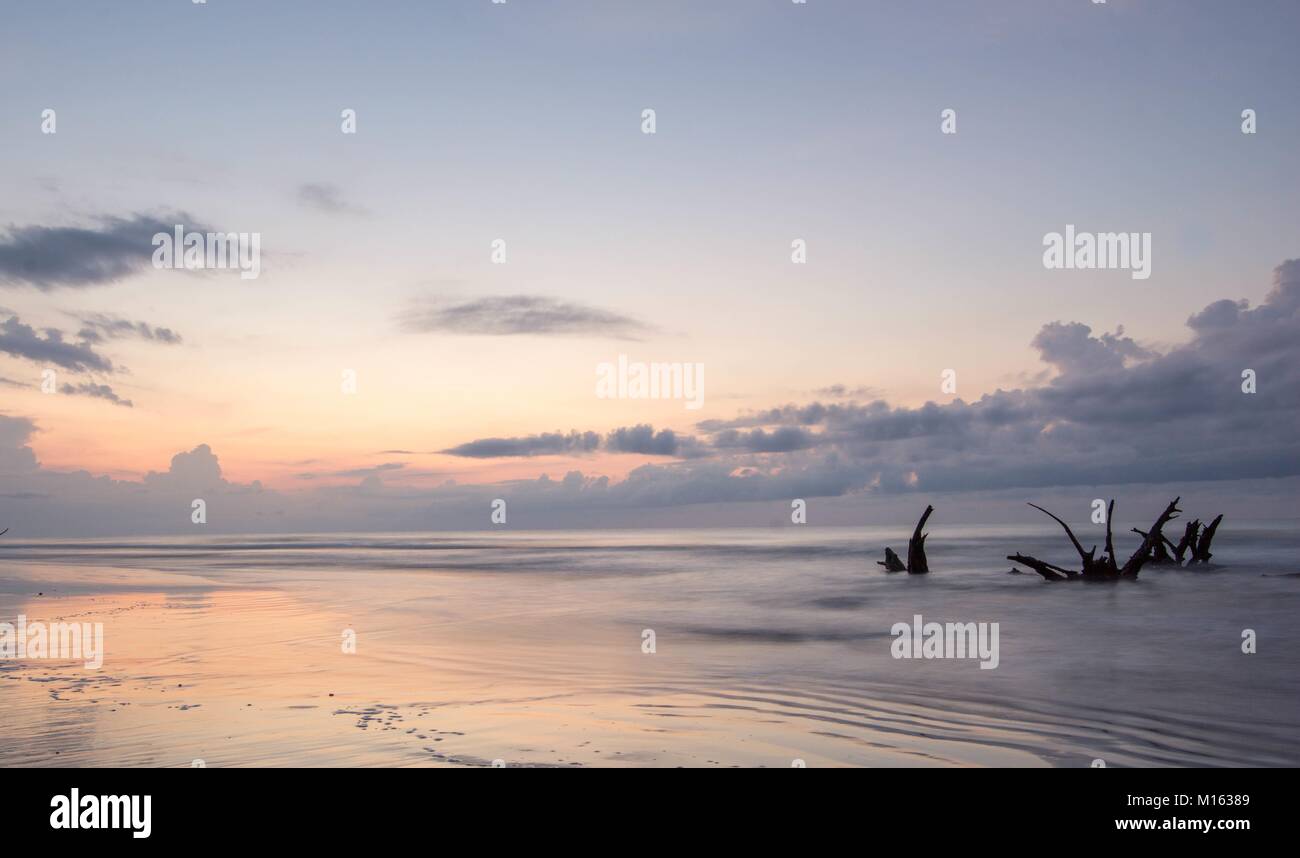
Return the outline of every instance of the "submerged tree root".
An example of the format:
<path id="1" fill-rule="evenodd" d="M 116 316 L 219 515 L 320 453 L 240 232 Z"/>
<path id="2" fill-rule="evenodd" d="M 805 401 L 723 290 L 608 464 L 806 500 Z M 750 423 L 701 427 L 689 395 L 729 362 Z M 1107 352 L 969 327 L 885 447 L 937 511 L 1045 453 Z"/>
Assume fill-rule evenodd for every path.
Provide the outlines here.
<path id="1" fill-rule="evenodd" d="M 1141 569 L 1148 563 L 1181 565 L 1190 551 L 1187 567 L 1197 562 L 1208 563 L 1211 556 L 1210 547 L 1223 516 L 1216 517 L 1211 524 L 1201 529 L 1199 518 L 1188 523 L 1180 542 L 1175 546 L 1163 533 L 1163 528 L 1182 511 L 1176 506 L 1181 498 L 1174 498 L 1147 531 L 1132 529 L 1144 539 L 1138 548 L 1121 567 L 1117 562 L 1111 526 L 1115 504 L 1113 499 L 1109 502 L 1106 519 L 1106 542 L 1102 557 L 1096 557 L 1096 546 L 1085 552 L 1072 530 L 1062 519 L 1036 504 L 1028 504 L 1055 520 L 1061 525 L 1080 558 L 1080 569 L 1074 570 L 1060 567 L 1020 553 L 1008 555 L 1007 559 L 1032 569 L 1050 582 L 1071 579 L 1109 581 L 1136 579 Z"/>

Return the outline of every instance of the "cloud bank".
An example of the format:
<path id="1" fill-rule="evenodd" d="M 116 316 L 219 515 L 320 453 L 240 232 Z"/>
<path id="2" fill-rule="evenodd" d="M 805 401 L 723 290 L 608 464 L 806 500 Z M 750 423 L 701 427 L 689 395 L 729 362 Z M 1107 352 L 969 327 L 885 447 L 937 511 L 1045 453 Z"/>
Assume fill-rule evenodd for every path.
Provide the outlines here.
<path id="1" fill-rule="evenodd" d="M 1256 480 L 1300 476 L 1300 261 L 1293 259 L 1275 269 L 1272 291 L 1256 308 L 1239 299 L 1217 301 L 1188 317 L 1188 342 L 1160 352 L 1119 331 L 1099 334 L 1078 322 L 1045 324 L 1032 342 L 1051 378 L 1038 386 L 992 392 L 976 400 L 897 407 L 880 400 L 795 403 L 696 424 L 694 435 L 640 424 L 606 433 L 575 431 L 470 441 L 442 452 L 466 458 L 581 454 L 598 450 L 665 457 L 635 469 L 620 481 L 578 471 L 489 485 L 442 484 L 428 489 L 385 483 L 386 475 L 406 473 L 395 463 L 350 471 L 357 485 L 321 486 L 289 495 L 224 480 L 216 455 L 204 445 L 177 456 L 167 471 L 129 482 L 41 468 L 29 443 L 38 427 L 30 417 L 0 415 L 0 519 L 53 528 L 130 532 L 186 531 L 191 498 L 205 497 L 214 530 L 421 529 L 486 525 L 489 500 L 500 496 L 519 509 L 578 525 L 599 515 L 606 523 L 636 524 L 654 509 L 800 498 L 978 492 L 1009 489 L 1037 495 L 1052 487 Z M 1254 393 L 1243 391 L 1243 373 L 1254 378 Z"/>
<path id="2" fill-rule="evenodd" d="M 106 216 L 98 219 L 95 227 L 12 226 L 0 238 L 0 284 L 25 285 L 45 292 L 60 288 L 84 288 L 112 283 L 152 266 L 153 236 L 160 232 L 171 233 L 175 225 L 191 223 L 184 214 L 160 216 L 134 214 L 127 217 Z"/>
<path id="3" fill-rule="evenodd" d="M 0 324 L 0 353 L 44 364 L 52 364 L 68 370 L 79 372 L 93 371 L 102 372 L 114 372 L 114 365 L 110 360 L 96 352 L 88 342 L 74 343 L 66 341 L 62 333 L 56 329 L 47 329 L 42 335 L 30 326 L 22 323 L 18 316 L 11 316 Z"/>
<path id="4" fill-rule="evenodd" d="M 1163 353 L 1142 345 L 1122 331 L 1095 333 L 1085 324 L 1054 322 L 1044 325 L 1032 342 L 1052 378 L 1038 387 L 995 391 L 972 402 L 928 403 L 916 408 L 894 407 L 881 400 L 801 403 L 697 423 L 698 438 L 645 427 L 617 430 L 604 442 L 607 451 L 682 456 L 682 441 L 688 441 L 695 461 L 646 466 L 608 491 L 631 503 L 713 502 L 835 495 L 859 491 L 954 491 L 997 488 L 1235 479 L 1300 475 L 1300 260 L 1290 260 L 1275 269 L 1273 288 L 1258 308 L 1236 299 L 1215 302 L 1189 318 L 1190 341 Z M 1257 383 L 1256 393 L 1243 393 L 1243 374 L 1250 369 Z M 521 454 L 502 446 L 500 455 Z"/>

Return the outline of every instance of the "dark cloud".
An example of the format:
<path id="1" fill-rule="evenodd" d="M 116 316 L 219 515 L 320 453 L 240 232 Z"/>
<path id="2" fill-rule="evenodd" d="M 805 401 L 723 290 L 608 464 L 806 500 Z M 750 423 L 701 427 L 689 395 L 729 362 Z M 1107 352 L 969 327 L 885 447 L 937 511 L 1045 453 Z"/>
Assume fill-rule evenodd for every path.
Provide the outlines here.
<path id="1" fill-rule="evenodd" d="M 652 426 L 645 424 L 635 426 L 618 428 L 609 433 L 606 438 L 606 448 L 608 452 L 650 455 L 675 456 L 685 452 L 687 448 L 694 449 L 697 445 L 695 439 L 679 435 L 667 429 L 656 432 Z"/>
<path id="2" fill-rule="evenodd" d="M 180 335 L 168 328 L 155 326 L 141 321 L 133 321 L 108 314 L 95 313 L 77 316 L 83 325 L 78 335 L 84 343 L 101 343 L 109 339 L 133 338 L 170 345 L 179 344 L 183 341 Z"/>
<path id="3" fill-rule="evenodd" d="M 1090 327 L 1076 322 L 1067 324 L 1055 322 L 1044 326 L 1030 345 L 1038 350 L 1043 361 L 1053 365 L 1063 372 L 1100 372 L 1121 368 L 1128 362 L 1151 358 L 1155 354 L 1124 335 L 1124 330 L 1121 325 L 1115 334 L 1104 333 L 1099 337 L 1092 336 Z"/>
<path id="4" fill-rule="evenodd" d="M 610 432 L 602 439 L 598 433 L 573 431 L 566 434 L 557 432 L 523 437 L 478 439 L 440 452 L 457 456 L 477 458 L 494 458 L 544 455 L 593 453 L 602 448 L 608 453 L 671 456 L 690 458 L 706 455 L 707 451 L 695 437 L 682 435 L 668 429 L 657 431 L 647 423 L 635 426 L 618 428 Z"/>
<path id="5" fill-rule="evenodd" d="M 0 377 L 0 386 L 23 388 L 31 388 L 35 385 L 2 377 Z"/>
<path id="6" fill-rule="evenodd" d="M 651 329 L 633 318 L 597 308 L 540 296 L 522 295 L 504 295 L 487 297 L 463 303 L 422 308 L 405 316 L 402 324 L 409 331 L 497 336 L 534 334 L 569 336 L 600 336 L 621 339 L 636 339 Z"/>
<path id="7" fill-rule="evenodd" d="M 835 416 L 858 413 L 859 406 L 848 404 L 825 404 L 816 402 L 806 405 L 785 405 L 757 412 L 752 412 L 728 419 L 714 419 L 703 421 L 697 424 L 697 428 L 705 432 L 719 432 L 725 430 L 789 424 L 808 426 L 818 425 Z"/>
<path id="8" fill-rule="evenodd" d="M 75 384 L 65 384 L 61 390 L 64 394 L 83 396 L 94 398 L 103 399 L 117 405 L 129 408 L 133 407 L 132 401 L 121 398 L 109 385 L 86 382 Z"/>
<path id="9" fill-rule="evenodd" d="M 588 453 L 595 451 L 600 446 L 600 436 L 593 432 L 582 433 L 573 431 L 567 434 L 557 432 L 523 437 L 478 439 L 440 452 L 450 455 L 473 458 L 521 457 L 543 455 Z"/>
<path id="10" fill-rule="evenodd" d="M 1273 289 L 1258 308 L 1239 301 L 1219 301 L 1189 318 L 1190 341 L 1160 354 L 1118 333 L 1095 335 L 1081 324 L 1046 324 L 1033 341 L 1043 361 L 1057 369 L 1055 377 L 1043 386 L 991 393 L 972 403 L 926 404 L 917 408 L 892 408 L 883 402 L 841 406 L 789 406 L 746 418 L 744 422 L 820 425 L 815 444 L 825 457 L 794 466 L 815 473 L 834 458 L 844 473 L 858 474 L 864 488 L 938 490 L 1111 483 L 1238 479 L 1300 474 L 1300 263 L 1292 260 L 1275 269 Z M 1254 370 L 1257 393 L 1242 392 L 1242 372 Z"/>
<path id="11" fill-rule="evenodd" d="M 90 344 L 66 342 L 61 332 L 55 329 L 47 329 L 43 336 L 30 326 L 23 324 L 16 315 L 0 323 L 0 352 L 40 363 L 53 364 L 72 371 L 87 371 L 112 372 L 115 368 L 110 360 L 94 351 Z"/>
<path id="12" fill-rule="evenodd" d="M 62 287 L 81 288 L 114 282 L 152 266 L 153 236 L 160 232 L 172 233 L 176 224 L 190 224 L 186 215 L 158 216 L 135 214 L 128 217 L 101 217 L 96 227 L 10 226 L 6 235 L 0 235 L 0 283 L 27 285 L 45 291 Z M 203 229 L 191 224 L 190 229 Z"/>
<path id="13" fill-rule="evenodd" d="M 357 215 L 366 213 L 364 209 L 350 203 L 343 198 L 342 191 L 337 186 L 327 183 L 306 183 L 299 186 L 297 190 L 297 199 L 304 206 L 324 213 Z"/>
<path id="14" fill-rule="evenodd" d="M 783 453 L 806 449 L 815 445 L 817 437 L 806 430 L 798 427 L 782 427 L 769 432 L 760 428 L 745 432 L 733 429 L 721 432 L 713 440 L 714 445 L 720 449 L 737 448 L 756 453 Z"/>
<path id="15" fill-rule="evenodd" d="M 1300 262 L 1289 261 L 1276 269 L 1273 289 L 1257 308 L 1240 301 L 1219 301 L 1189 318 L 1190 341 L 1163 353 L 1141 344 L 1123 332 L 1094 334 L 1085 324 L 1055 322 L 1044 325 L 1032 342 L 1044 363 L 1055 371 L 1048 383 L 1016 390 L 999 390 L 975 400 L 897 408 L 883 401 L 793 404 L 696 424 L 705 437 L 695 441 L 698 458 L 636 469 L 626 481 L 609 486 L 600 504 L 667 504 L 757 500 L 863 492 L 956 491 L 1031 487 L 1249 479 L 1300 475 Z M 607 450 L 682 456 L 682 436 L 644 426 L 611 432 Z M 1242 372 L 1254 371 L 1257 393 L 1242 391 Z"/>

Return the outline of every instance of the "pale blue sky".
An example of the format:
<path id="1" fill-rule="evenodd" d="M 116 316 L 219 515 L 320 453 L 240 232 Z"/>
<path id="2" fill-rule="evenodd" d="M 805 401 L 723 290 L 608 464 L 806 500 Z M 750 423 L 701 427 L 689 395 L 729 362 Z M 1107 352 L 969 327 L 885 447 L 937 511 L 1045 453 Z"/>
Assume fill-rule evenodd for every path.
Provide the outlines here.
<path id="1" fill-rule="evenodd" d="M 1283 261 L 1299 256 L 1300 4 L 1288 2 L 1026 0 L 1022 2 L 564 2 L 264 2 L 161 0 L 0 4 L 0 229 L 94 225 L 97 217 L 178 211 L 220 230 L 262 233 L 263 278 L 246 283 L 146 270 L 111 285 L 47 291 L 0 282 L 0 308 L 38 331 L 98 312 L 177 330 L 184 343 L 172 349 L 128 339 L 111 344 L 117 375 L 85 380 L 111 386 L 132 409 L 97 401 L 55 402 L 21 386 L 39 368 L 13 353 L 0 354 L 0 413 L 25 421 L 10 433 L 49 466 L 134 479 L 203 442 L 212 445 L 228 477 L 291 489 L 305 459 L 321 472 L 357 473 L 379 449 L 420 451 L 383 480 L 490 482 L 577 470 L 618 480 L 646 459 L 467 462 L 433 454 L 478 439 L 651 424 L 693 436 L 696 422 L 809 399 L 829 384 L 863 387 L 897 407 L 953 403 L 938 387 L 941 369 L 957 368 L 962 399 L 1045 383 L 1043 356 L 1068 375 L 1072 328 L 1044 349 L 1030 345 L 1047 322 L 1084 322 L 1096 335 L 1120 325 L 1144 347 L 1161 352 L 1192 337 L 1185 320 L 1220 298 L 1264 300 Z M 543 296 L 635 320 L 651 333 L 633 345 L 609 338 L 413 335 L 399 319 L 433 300 L 470 302 L 494 295 Z M 592 367 L 631 349 L 634 359 L 706 363 L 708 413 L 685 413 L 678 404 L 594 401 Z M 1142 282 L 1116 271 L 1044 271 L 1041 238 L 1070 222 L 1087 231 L 1152 232 L 1152 277 Z M 1245 334 L 1225 345 L 1206 334 L 1197 358 L 1232 379 L 1251 356 Z M 906 483 L 907 458 L 873 446 L 853 473 L 869 483 L 880 467 Z M 758 462 L 776 473 L 842 474 L 843 460 Z M 359 369 L 367 399 L 343 402 L 336 394 L 339 367 Z M 303 186 L 334 187 L 341 211 L 303 205 Z M 491 265 L 489 242 L 507 238 L 511 263 Z M 791 239 L 808 240 L 809 265 L 790 265 Z M 1007 453 L 972 445 L 973 471 Z M 340 134 L 341 109 L 356 109 L 359 134 Z M 1258 111 L 1259 134 L 1240 133 L 1242 109 Z M 957 110 L 958 134 L 939 133 L 942 109 Z M 641 109 L 657 110 L 658 134 L 640 133 Z M 57 109 L 58 134 L 39 133 L 43 109 Z M 874 433 L 854 421 L 880 418 L 865 410 L 836 431 Z M 965 473 L 933 478 L 947 486 L 979 484 Z M 1287 303 L 1250 322 L 1264 331 Z M 1035 413 L 1039 430 L 1063 418 Z M 1118 460 L 1150 455 L 1125 446 Z"/>

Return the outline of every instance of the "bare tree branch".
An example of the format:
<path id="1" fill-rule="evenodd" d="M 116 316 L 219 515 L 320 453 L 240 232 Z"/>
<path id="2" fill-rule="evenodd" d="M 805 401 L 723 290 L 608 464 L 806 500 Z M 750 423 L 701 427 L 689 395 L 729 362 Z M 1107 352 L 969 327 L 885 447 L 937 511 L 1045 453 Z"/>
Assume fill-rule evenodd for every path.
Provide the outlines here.
<path id="1" fill-rule="evenodd" d="M 1194 559 L 1204 563 L 1208 563 L 1213 555 L 1210 551 L 1211 544 L 1220 523 L 1223 518 L 1223 514 L 1219 514 L 1204 530 L 1201 535 L 1196 549 L 1196 553 Z"/>
<path id="2" fill-rule="evenodd" d="M 885 548 L 885 561 L 877 561 L 877 565 L 881 565 L 889 572 L 906 571 L 912 574 L 925 574 L 929 572 L 928 561 L 924 548 L 924 543 L 927 535 L 922 532 L 925 525 L 934 510 L 932 506 L 928 505 L 915 527 L 914 532 L 908 544 L 906 565 L 891 548 Z"/>
<path id="3" fill-rule="evenodd" d="M 1120 572 L 1120 577 L 1136 578 L 1142 567 L 1150 558 L 1154 545 L 1157 544 L 1164 525 L 1175 518 L 1180 511 L 1177 507 L 1180 498 L 1176 497 L 1161 514 L 1146 535 L 1141 545 L 1124 565 Z"/>

